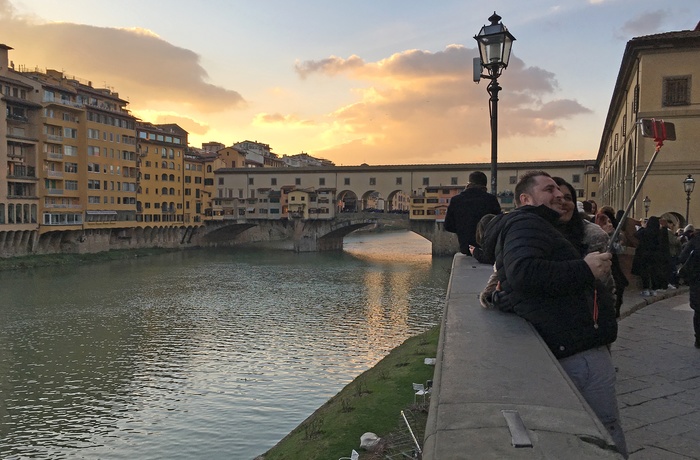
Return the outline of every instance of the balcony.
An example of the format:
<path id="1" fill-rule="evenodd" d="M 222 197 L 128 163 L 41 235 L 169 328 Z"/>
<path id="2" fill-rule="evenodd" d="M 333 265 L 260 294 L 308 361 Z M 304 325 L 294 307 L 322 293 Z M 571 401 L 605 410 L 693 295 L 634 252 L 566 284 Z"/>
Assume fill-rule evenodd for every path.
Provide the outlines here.
<path id="1" fill-rule="evenodd" d="M 48 140 L 59 142 L 63 142 L 63 137 L 62 135 L 48 134 L 46 135 Z"/>
<path id="2" fill-rule="evenodd" d="M 42 102 L 49 104 L 55 104 L 78 109 L 82 109 L 84 107 L 84 103 L 78 102 L 62 99 L 52 99 L 44 98 Z"/>
<path id="3" fill-rule="evenodd" d="M 63 154 L 61 153 L 53 152 L 49 152 L 48 151 L 47 156 L 52 159 L 57 159 L 62 160 L 63 158 Z"/>
<path id="4" fill-rule="evenodd" d="M 58 171 L 48 170 L 47 172 L 46 170 L 47 176 L 48 177 L 57 178 L 61 178 L 63 177 L 63 173 L 62 171 Z"/>
<path id="5" fill-rule="evenodd" d="M 62 189 L 47 189 L 47 194 L 50 195 L 62 195 L 64 194 L 64 190 Z"/>
<path id="6" fill-rule="evenodd" d="M 15 121 L 23 123 L 27 123 L 29 122 L 29 118 L 25 116 L 13 114 L 7 114 L 7 120 L 10 121 Z"/>

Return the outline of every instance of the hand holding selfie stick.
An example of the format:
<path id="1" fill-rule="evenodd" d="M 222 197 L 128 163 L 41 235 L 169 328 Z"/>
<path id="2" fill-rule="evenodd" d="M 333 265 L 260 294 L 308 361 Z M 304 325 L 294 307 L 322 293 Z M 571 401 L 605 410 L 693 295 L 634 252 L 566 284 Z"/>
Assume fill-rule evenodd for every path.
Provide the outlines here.
<path id="1" fill-rule="evenodd" d="M 656 143 L 655 151 L 647 166 L 647 167 L 635 189 L 635 190 L 615 230 L 610 239 L 607 252 L 613 253 L 613 246 L 621 231 L 624 223 L 630 211 L 633 204 L 636 199 L 647 176 L 662 146 L 664 140 L 675 140 L 675 129 L 673 123 L 666 123 L 662 120 L 650 119 L 641 119 L 639 122 L 641 126 L 642 137 L 653 137 Z"/>

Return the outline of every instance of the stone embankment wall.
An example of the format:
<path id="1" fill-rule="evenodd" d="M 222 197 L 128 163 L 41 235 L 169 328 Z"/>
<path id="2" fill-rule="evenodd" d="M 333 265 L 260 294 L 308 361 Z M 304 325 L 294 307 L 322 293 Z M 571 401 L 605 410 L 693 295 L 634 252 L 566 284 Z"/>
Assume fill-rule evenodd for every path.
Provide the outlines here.
<path id="1" fill-rule="evenodd" d="M 79 254 L 96 253 L 113 250 L 160 248 L 181 248 L 230 246 L 255 242 L 282 240 L 290 237 L 289 230 L 286 226 L 278 225 L 220 225 L 165 227 L 94 229 L 48 232 L 40 235 L 37 231 L 0 231 L 0 258 L 4 258 L 65 253 Z"/>
<path id="2" fill-rule="evenodd" d="M 544 459 L 621 459 L 610 436 L 580 395 L 578 391 L 532 326 L 517 315 L 481 308 L 478 295 L 493 270 L 491 266 L 477 263 L 473 258 L 458 254 L 454 258 L 443 318 L 423 453 L 424 460 L 435 460 L 465 458 L 469 452 L 473 458 Z"/>

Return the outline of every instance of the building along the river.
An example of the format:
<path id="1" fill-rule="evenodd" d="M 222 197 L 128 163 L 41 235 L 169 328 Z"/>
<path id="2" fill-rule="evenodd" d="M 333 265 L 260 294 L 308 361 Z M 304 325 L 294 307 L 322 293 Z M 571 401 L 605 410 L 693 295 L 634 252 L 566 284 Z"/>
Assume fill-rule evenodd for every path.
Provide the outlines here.
<path id="1" fill-rule="evenodd" d="M 648 214 L 665 217 L 676 226 L 684 226 L 687 201 L 682 182 L 691 174 L 700 181 L 700 160 L 698 155 L 700 148 L 700 26 L 693 30 L 664 33 L 634 38 L 627 43 L 603 131 L 596 163 L 600 173 L 601 204 L 609 205 L 618 210 L 626 206 L 649 163 L 656 147 L 654 140 L 642 137 L 637 121 L 645 117 L 674 123 L 677 139 L 665 142 L 651 169 L 632 210 L 632 216 L 638 219 L 644 217 L 643 199 L 648 196 L 651 201 Z M 690 203 L 689 222 L 695 225 L 699 224 L 700 194 L 697 190 L 695 200 Z"/>

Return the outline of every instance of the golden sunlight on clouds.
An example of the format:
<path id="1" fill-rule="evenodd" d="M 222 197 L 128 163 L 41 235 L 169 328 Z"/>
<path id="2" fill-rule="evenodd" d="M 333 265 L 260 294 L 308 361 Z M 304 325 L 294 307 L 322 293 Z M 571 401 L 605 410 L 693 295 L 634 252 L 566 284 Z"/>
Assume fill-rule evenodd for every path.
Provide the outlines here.
<path id="1" fill-rule="evenodd" d="M 269 144 L 278 152 L 306 151 L 342 164 L 440 163 L 453 161 L 481 161 L 488 153 L 490 141 L 487 82 L 472 83 L 472 58 L 478 54 L 476 49 L 451 44 L 436 52 L 414 49 L 402 51 L 370 63 L 355 53 L 346 58 L 332 56 L 316 60 L 297 60 L 293 69 L 298 78 L 297 85 L 282 86 L 277 82 L 259 93 L 249 102 L 237 91 L 211 83 L 197 53 L 171 44 L 150 30 L 142 28 L 112 28 L 66 23 L 47 23 L 16 14 L 9 0 L 0 0 L 0 28 L 19 68 L 64 69 L 67 77 L 93 81 L 95 87 L 111 87 L 130 103 L 129 107 L 136 116 L 153 123 L 177 123 L 190 133 L 190 145 L 198 146 L 200 141 L 217 140 L 226 144 L 247 138 L 254 138 Z M 508 69 L 498 81 L 506 90 L 500 93 L 499 132 L 502 161 L 520 161 L 527 152 L 507 148 L 511 140 L 516 147 L 529 144 L 522 139 L 553 139 L 573 117 L 591 114 L 591 110 L 575 100 L 561 97 L 555 75 L 541 68 L 530 67 L 513 55 Z M 343 93 L 339 103 L 332 96 L 337 86 Z M 323 92 L 312 90 L 322 86 Z"/>
<path id="2" fill-rule="evenodd" d="M 310 120 L 303 120 L 295 115 L 285 115 L 278 113 L 259 113 L 254 118 L 252 124 L 255 126 L 278 125 L 285 125 L 289 127 L 312 127 L 316 124 Z"/>
<path id="3" fill-rule="evenodd" d="M 346 60 L 334 56 L 322 60 L 297 63 L 296 69 L 301 78 L 309 79 L 313 74 L 328 78 L 343 76 L 357 81 L 364 87 L 358 93 L 360 101 L 337 110 L 328 116 L 335 121 L 323 137 L 332 139 L 337 134 L 338 145 L 323 149 L 322 155 L 346 164 L 357 157 L 358 149 L 369 158 L 380 153 L 387 163 L 411 162 L 422 163 L 440 162 L 446 155 L 469 151 L 488 144 L 490 137 L 488 126 L 488 97 L 485 83 L 477 85 L 471 81 L 471 63 L 476 51 L 459 45 L 450 45 L 440 52 L 409 50 L 374 63 L 367 63 L 356 55 Z M 501 120 L 499 134 L 504 141 L 513 136 L 542 137 L 551 136 L 561 129 L 562 121 L 591 111 L 576 101 L 568 99 L 556 99 L 557 84 L 553 74 L 538 68 L 528 67 L 514 55 L 508 70 L 501 78 L 501 84 L 508 87 L 509 93 L 501 93 Z"/>
<path id="4" fill-rule="evenodd" d="M 119 29 L 67 23 L 42 23 L 22 17 L 16 17 L 10 1 L 0 0 L 0 29 L 4 32 L 6 44 L 13 47 L 13 61 L 29 68 L 51 69 L 66 69 L 67 76 L 93 82 L 96 87 L 110 86 L 130 101 L 133 110 L 157 107 L 163 104 L 178 104 L 182 113 L 194 111 L 205 113 L 245 107 L 246 102 L 238 92 L 208 83 L 207 71 L 200 65 L 200 57 L 192 51 L 175 46 L 161 39 L 155 33 L 141 28 Z"/>

